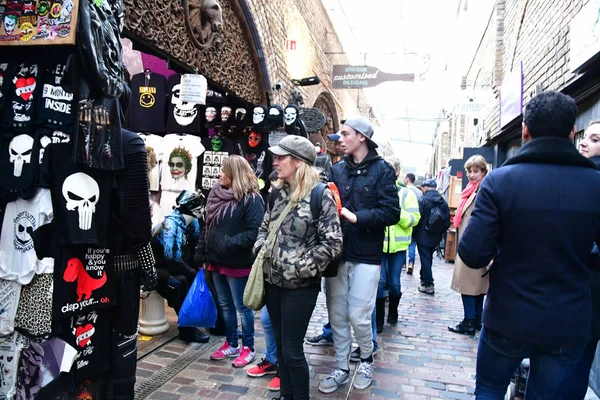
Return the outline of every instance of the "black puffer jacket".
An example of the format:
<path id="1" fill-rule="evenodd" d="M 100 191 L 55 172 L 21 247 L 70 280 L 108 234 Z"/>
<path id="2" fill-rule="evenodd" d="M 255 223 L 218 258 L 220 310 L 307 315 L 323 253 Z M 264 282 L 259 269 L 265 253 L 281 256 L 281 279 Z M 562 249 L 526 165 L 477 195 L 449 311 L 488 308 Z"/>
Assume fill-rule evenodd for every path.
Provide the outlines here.
<path id="1" fill-rule="evenodd" d="M 339 190 L 343 207 L 356 214 L 357 222 L 353 224 L 341 217 L 343 237 L 343 250 L 341 260 L 369 264 L 380 264 L 383 256 L 383 244 L 386 227 L 397 223 L 400 218 L 400 207 L 394 169 L 372 149 L 360 164 L 355 164 L 351 156 L 346 156 L 343 161 L 337 163 L 331 169 L 330 181 L 334 182 Z"/>
<path id="2" fill-rule="evenodd" d="M 232 214 L 229 208 L 223 217 L 210 228 L 207 235 L 204 227 L 196 250 L 195 261 L 198 265 L 205 262 L 229 268 L 251 268 L 254 261 L 252 250 L 258 235 L 258 231 L 264 216 L 264 204 L 261 195 L 254 195 L 243 199 L 237 206 Z"/>
<path id="3" fill-rule="evenodd" d="M 592 271 L 590 271 L 591 287 L 592 313 L 592 340 L 600 340 L 600 267 L 600 255 L 597 247 L 595 244 L 592 253 Z M 589 159 L 594 162 L 600 170 L 600 156 L 595 156 Z"/>

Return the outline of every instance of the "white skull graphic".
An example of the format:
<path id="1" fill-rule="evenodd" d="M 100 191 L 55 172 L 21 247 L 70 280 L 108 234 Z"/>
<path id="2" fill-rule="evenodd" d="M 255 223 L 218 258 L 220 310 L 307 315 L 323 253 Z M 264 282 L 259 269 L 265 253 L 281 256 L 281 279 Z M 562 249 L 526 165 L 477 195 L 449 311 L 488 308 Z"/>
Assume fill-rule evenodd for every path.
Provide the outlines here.
<path id="1" fill-rule="evenodd" d="M 33 221 L 35 221 L 30 214 L 24 214 L 19 217 L 15 223 L 15 243 L 18 249 L 22 249 L 28 246 L 32 241 L 31 234 L 35 228 Z"/>
<path id="2" fill-rule="evenodd" d="M 289 126 L 290 125 L 291 125 L 296 121 L 297 117 L 297 111 L 295 108 L 291 107 L 287 107 L 285 110 L 284 118 L 285 120 L 285 124 Z"/>
<path id="3" fill-rule="evenodd" d="M 62 190 L 62 194 L 66 201 L 66 210 L 73 211 L 77 210 L 79 217 L 79 227 L 82 231 L 91 229 L 92 221 L 93 216 L 96 210 L 96 205 L 100 197 L 99 187 L 96 181 L 85 173 L 78 172 L 67 177 L 63 183 Z"/>
<path id="4" fill-rule="evenodd" d="M 187 126 L 192 124 L 197 115 L 198 110 L 193 103 L 185 102 L 180 99 L 180 94 L 181 86 L 182 85 L 178 84 L 173 87 L 172 91 L 172 95 L 171 102 L 174 106 L 173 115 L 177 123 L 182 126 Z"/>
<path id="5" fill-rule="evenodd" d="M 42 164 L 45 148 L 53 141 L 47 136 L 43 136 L 40 140 L 41 147 L 39 151 L 39 164 Z"/>
<path id="6" fill-rule="evenodd" d="M 14 164 L 13 175 L 16 177 L 20 177 L 22 173 L 24 164 L 30 164 L 33 145 L 34 141 L 32 137 L 26 134 L 22 134 L 14 137 L 11 141 L 9 145 L 9 156 L 10 162 Z"/>
<path id="7" fill-rule="evenodd" d="M 7 35 L 12 35 L 13 32 L 16 26 L 17 20 L 17 19 L 16 15 L 11 14 L 4 16 L 4 23 L 5 31 Z"/>
<path id="8" fill-rule="evenodd" d="M 281 114 L 280 113 L 279 109 L 275 107 L 271 107 L 269 110 L 269 115 L 273 116 L 277 116 Z"/>
<path id="9" fill-rule="evenodd" d="M 235 112 L 237 118 L 241 120 L 242 120 L 245 118 L 246 114 L 246 109 L 244 108 L 237 108 Z"/>
<path id="10" fill-rule="evenodd" d="M 232 108 L 228 106 L 223 106 L 221 109 L 221 121 L 224 122 L 228 121 L 230 116 L 232 112 Z"/>
<path id="11" fill-rule="evenodd" d="M 253 113 L 253 122 L 255 125 L 259 124 L 263 122 L 265 117 L 265 112 L 263 108 L 259 107 L 255 107 Z"/>

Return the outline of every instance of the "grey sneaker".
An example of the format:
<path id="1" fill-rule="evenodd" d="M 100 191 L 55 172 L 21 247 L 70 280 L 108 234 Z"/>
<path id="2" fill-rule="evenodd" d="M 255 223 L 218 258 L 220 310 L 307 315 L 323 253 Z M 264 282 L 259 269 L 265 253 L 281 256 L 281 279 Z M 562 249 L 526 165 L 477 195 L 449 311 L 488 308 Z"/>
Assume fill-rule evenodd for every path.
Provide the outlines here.
<path id="1" fill-rule="evenodd" d="M 363 390 L 367 388 L 371 385 L 373 372 L 373 364 L 368 362 L 361 362 L 358 367 L 357 370 L 353 385 L 357 390 Z"/>
<path id="2" fill-rule="evenodd" d="M 326 394 L 331 393 L 338 389 L 338 387 L 349 382 L 350 378 L 349 374 L 337 368 L 329 377 L 322 381 L 319 385 L 319 391 Z"/>
<path id="3" fill-rule="evenodd" d="M 430 295 L 434 295 L 435 293 L 434 286 L 432 285 L 426 285 L 422 284 L 418 289 L 419 292 Z"/>
<path id="4" fill-rule="evenodd" d="M 356 348 L 351 354 L 350 359 L 351 362 L 355 362 L 357 363 L 361 361 L 361 353 L 360 348 Z M 373 358 L 378 352 L 378 348 L 374 350 L 372 354 Z"/>

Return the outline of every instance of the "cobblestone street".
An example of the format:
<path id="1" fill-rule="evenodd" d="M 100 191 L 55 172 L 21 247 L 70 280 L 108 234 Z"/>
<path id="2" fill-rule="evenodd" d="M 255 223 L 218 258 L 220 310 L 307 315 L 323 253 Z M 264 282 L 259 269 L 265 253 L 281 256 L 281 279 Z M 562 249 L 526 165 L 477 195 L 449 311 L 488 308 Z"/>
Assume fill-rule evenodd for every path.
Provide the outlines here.
<path id="1" fill-rule="evenodd" d="M 453 265 L 436 258 L 434 268 L 434 277 L 436 281 L 436 296 L 429 296 L 416 291 L 419 281 L 418 266 L 413 277 L 402 273 L 402 285 L 403 295 L 399 310 L 400 318 L 396 328 L 386 324 L 383 332 L 378 338 L 380 350 L 375 358 L 374 382 L 369 389 L 362 391 L 352 389 L 348 399 L 386 399 L 390 398 L 411 400 L 456 399 L 473 399 L 476 350 L 477 343 L 476 339 L 451 333 L 447 330 L 447 326 L 462 319 L 462 307 L 459 295 L 449 289 Z M 276 393 L 270 392 L 266 388 L 270 378 L 249 378 L 244 370 L 231 367 L 230 361 L 215 362 L 209 359 L 209 355 L 222 344 L 223 337 L 212 337 L 210 343 L 203 345 L 198 344 L 186 346 L 183 342 L 174 341 L 138 362 L 137 398 L 164 399 L 227 399 L 254 400 L 271 398 Z M 317 390 L 319 382 L 331 372 L 334 362 L 332 346 L 304 346 L 311 370 L 311 397 L 317 399 L 346 398 L 351 386 L 346 384 L 332 394 L 324 395 Z M 309 327 L 308 336 L 318 334 L 327 318 L 324 296 L 320 297 Z M 256 340 L 257 362 L 264 354 L 264 340 L 258 314 L 256 320 Z"/>

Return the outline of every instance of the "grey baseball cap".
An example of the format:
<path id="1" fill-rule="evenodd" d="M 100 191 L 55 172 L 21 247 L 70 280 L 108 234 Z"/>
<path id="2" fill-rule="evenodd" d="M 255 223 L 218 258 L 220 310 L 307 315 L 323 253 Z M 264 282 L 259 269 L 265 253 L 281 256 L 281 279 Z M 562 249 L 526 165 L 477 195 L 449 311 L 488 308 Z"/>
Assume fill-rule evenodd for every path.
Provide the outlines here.
<path id="1" fill-rule="evenodd" d="M 352 128 L 356 131 L 366 137 L 368 143 L 372 148 L 377 148 L 378 146 L 372 139 L 374 132 L 371 122 L 366 118 L 362 116 L 356 116 L 342 121 L 342 124 Z"/>
<path id="2" fill-rule="evenodd" d="M 281 140 L 278 145 L 269 148 L 269 150 L 273 155 L 282 156 L 290 155 L 303 161 L 304 161 L 310 165 L 314 165 L 317 157 L 315 146 L 307 139 L 303 137 L 294 135 L 288 135 Z"/>

